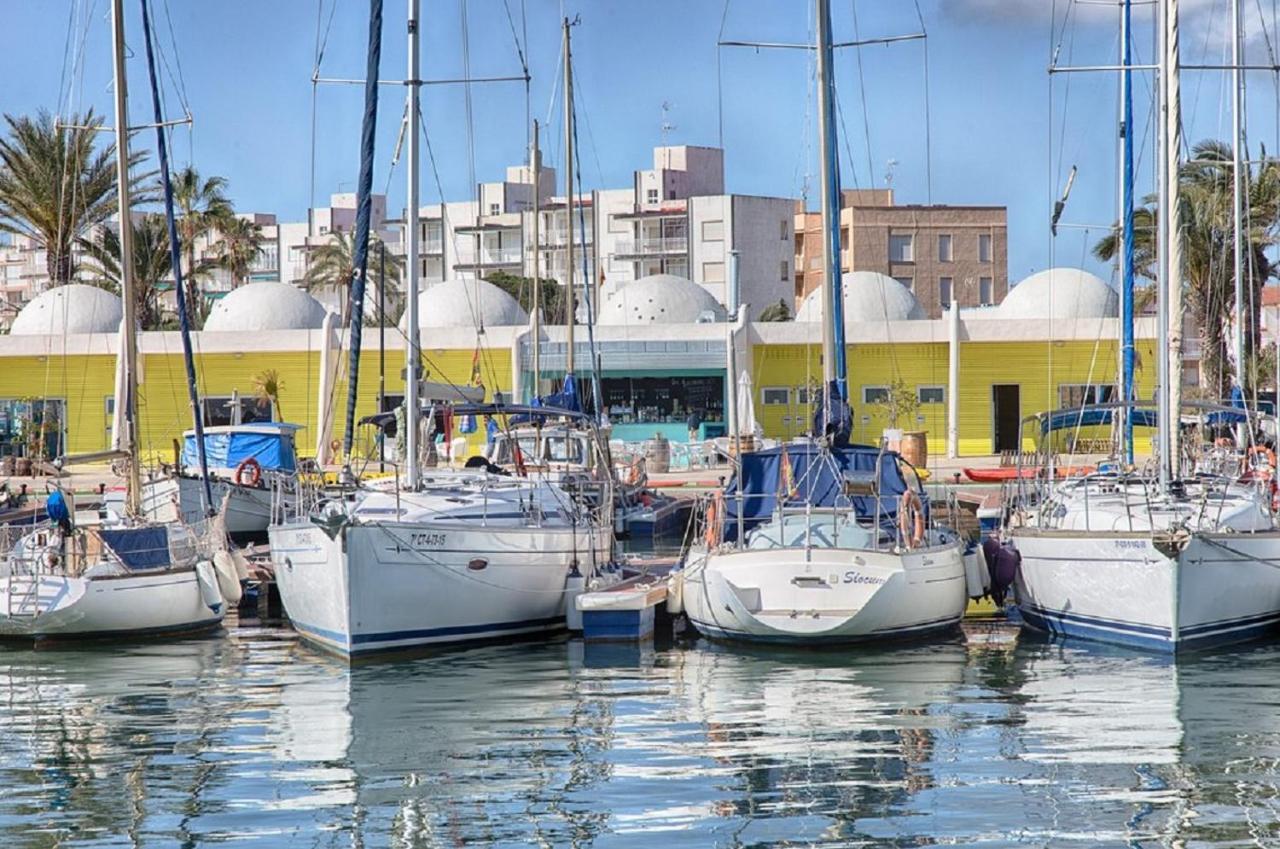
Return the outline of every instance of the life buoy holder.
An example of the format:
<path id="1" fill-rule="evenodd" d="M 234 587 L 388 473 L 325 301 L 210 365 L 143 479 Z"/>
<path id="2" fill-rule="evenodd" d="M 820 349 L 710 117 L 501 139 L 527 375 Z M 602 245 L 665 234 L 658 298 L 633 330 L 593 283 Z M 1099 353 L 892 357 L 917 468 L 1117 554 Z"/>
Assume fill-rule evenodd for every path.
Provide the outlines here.
<path id="1" fill-rule="evenodd" d="M 899 504 L 899 528 L 908 548 L 916 548 L 923 542 L 925 531 L 925 521 L 923 505 L 917 492 L 912 489 L 907 489 L 901 496 Z"/>
<path id="2" fill-rule="evenodd" d="M 262 476 L 262 468 L 259 462 L 252 456 L 241 461 L 237 466 L 234 473 L 234 481 L 236 485 L 254 487 L 258 485 Z"/>

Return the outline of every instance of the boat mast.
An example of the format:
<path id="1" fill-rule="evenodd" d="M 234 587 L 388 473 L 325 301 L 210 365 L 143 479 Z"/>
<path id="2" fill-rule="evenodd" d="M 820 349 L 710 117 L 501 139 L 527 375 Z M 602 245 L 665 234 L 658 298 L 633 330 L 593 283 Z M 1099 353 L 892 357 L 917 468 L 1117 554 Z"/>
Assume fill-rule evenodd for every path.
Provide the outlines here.
<path id="1" fill-rule="evenodd" d="M 1166 460 L 1172 481 L 1180 474 L 1180 435 L 1183 317 L 1183 255 L 1180 190 L 1181 134 L 1180 91 L 1180 61 L 1178 0 L 1166 0 L 1165 35 L 1165 83 L 1162 87 L 1165 98 L 1165 155 L 1166 205 L 1163 210 L 1167 219 L 1167 289 L 1168 325 L 1167 329 L 1168 385 L 1168 429 L 1169 453 Z"/>
<path id="2" fill-rule="evenodd" d="M 139 515 L 141 484 L 137 432 L 137 308 L 134 292 L 135 285 L 132 248 L 131 195 L 129 177 L 129 148 L 123 0 L 112 0 L 113 60 L 116 160 L 119 225 L 120 282 L 123 305 L 123 349 L 117 356 L 124 356 L 124 383 L 125 397 L 115 401 L 124 405 L 124 449 L 128 455 L 127 492 L 126 511 L 133 516 Z"/>
<path id="3" fill-rule="evenodd" d="M 408 337 L 406 346 L 405 441 L 407 458 L 406 483 L 409 489 L 416 489 L 419 483 L 418 446 L 420 407 L 419 390 L 420 354 L 419 299 L 418 295 L 420 210 L 419 205 L 419 148 L 418 144 L 420 105 L 419 0 L 408 0 L 407 35 L 408 46 L 407 109 L 409 130 L 406 136 L 407 171 L 406 218 L 406 281 Z"/>
<path id="4" fill-rule="evenodd" d="M 1245 362 L 1245 305 L 1243 293 L 1243 195 L 1244 157 L 1242 143 L 1242 91 L 1241 76 L 1242 50 L 1240 20 L 1240 0 L 1233 0 L 1231 20 L 1232 34 L 1232 143 L 1233 165 L 1233 277 L 1236 311 L 1233 343 L 1236 368 L 1236 383 L 1243 393 Z"/>
<path id="5" fill-rule="evenodd" d="M 1121 13 L 1122 68 L 1121 76 L 1122 190 L 1121 208 L 1122 220 L 1122 326 L 1120 400 L 1126 403 L 1134 400 L 1135 343 L 1134 338 L 1134 177 L 1131 24 L 1132 0 L 1124 0 Z M 1132 464 L 1134 459 L 1133 424 L 1132 409 L 1120 408 L 1123 419 L 1123 455 L 1127 464 Z"/>
<path id="6" fill-rule="evenodd" d="M 565 159 L 565 173 L 564 177 L 566 208 L 566 281 L 565 304 L 566 339 L 566 379 L 572 376 L 575 370 L 574 332 L 575 318 L 575 307 L 573 229 L 573 95 L 571 59 L 570 21 L 566 16 L 563 21 L 563 51 Z"/>
<path id="7" fill-rule="evenodd" d="M 532 145 L 530 155 L 530 166 L 532 171 L 534 188 L 532 216 L 532 238 L 533 242 L 532 263 L 532 363 L 533 381 L 532 398 L 541 397 L 541 361 L 540 352 L 541 318 L 540 253 L 540 171 L 539 126 L 536 118 L 532 123 Z"/>
<path id="8" fill-rule="evenodd" d="M 816 0 L 818 92 L 822 197 L 821 208 L 823 231 L 823 302 L 822 353 L 825 386 L 823 394 L 828 424 L 832 419 L 836 401 L 843 402 L 847 397 L 839 234 L 839 175 L 836 159 L 834 116 L 835 98 L 831 28 L 830 0 Z"/>

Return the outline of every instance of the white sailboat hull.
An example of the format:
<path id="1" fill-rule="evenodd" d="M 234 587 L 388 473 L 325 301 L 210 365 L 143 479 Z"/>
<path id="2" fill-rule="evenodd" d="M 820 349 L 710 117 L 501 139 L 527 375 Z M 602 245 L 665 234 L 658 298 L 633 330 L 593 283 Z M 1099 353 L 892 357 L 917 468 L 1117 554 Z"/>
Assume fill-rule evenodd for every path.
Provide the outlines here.
<path id="1" fill-rule="evenodd" d="M 193 525 L 205 518 L 202 512 L 203 483 L 198 479 L 182 476 L 167 476 L 150 480 L 143 484 L 141 502 L 144 515 L 156 522 L 182 521 Z M 260 534 L 266 532 L 271 520 L 272 494 L 270 489 L 238 485 L 231 481 L 213 478 L 210 482 L 213 498 L 213 509 L 218 510 L 226 499 L 226 526 L 229 534 Z M 294 499 L 293 495 L 284 492 L 282 499 Z"/>
<path id="2" fill-rule="evenodd" d="M 901 553 L 831 548 L 778 548 L 691 552 L 684 578 L 683 601 L 688 618 L 700 632 L 711 637 L 751 641 L 792 643 L 819 646 L 861 641 L 915 637 L 952 628 L 959 623 L 967 603 L 964 564 L 959 542 Z"/>
<path id="3" fill-rule="evenodd" d="M 48 641 L 62 639 L 122 638 L 212 630 L 222 622 L 224 610 L 211 566 L 204 565 L 196 568 L 112 577 L 85 578 L 49 574 L 33 576 L 11 575 L 0 577 L 0 637 Z"/>
<path id="4" fill-rule="evenodd" d="M 369 522 L 345 526 L 333 539 L 314 524 L 304 522 L 273 526 L 269 533 L 276 578 L 283 605 L 296 630 L 310 642 L 345 657 L 556 631 L 565 629 L 566 581 L 576 561 L 583 575 L 591 575 L 609 559 L 610 543 L 607 529 L 501 527 L 445 522 Z"/>
<path id="5" fill-rule="evenodd" d="M 1150 533 L 1105 533 L 1014 529 L 1009 538 L 1022 557 L 1015 588 L 1021 614 L 1028 626 L 1051 634 L 1097 640 L 1164 652 L 1244 641 L 1262 636 L 1280 627 L 1280 533 L 1193 533 L 1180 551 L 1161 552 Z"/>

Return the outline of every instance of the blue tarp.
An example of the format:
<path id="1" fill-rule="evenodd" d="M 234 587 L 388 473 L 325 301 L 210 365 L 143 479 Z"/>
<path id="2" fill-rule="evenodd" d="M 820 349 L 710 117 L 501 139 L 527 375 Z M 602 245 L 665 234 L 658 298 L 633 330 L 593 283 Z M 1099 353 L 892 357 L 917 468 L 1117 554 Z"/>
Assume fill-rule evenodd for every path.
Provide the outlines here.
<path id="1" fill-rule="evenodd" d="M 238 432 L 227 433 L 205 433 L 205 449 L 210 467 L 234 468 L 249 457 L 255 459 L 264 470 L 291 473 L 296 470 L 296 457 L 291 433 Z M 194 434 L 185 435 L 181 459 L 184 466 L 199 466 Z"/>
<path id="2" fill-rule="evenodd" d="M 815 507 L 833 507 L 843 491 L 845 472 L 874 473 L 879 453 L 877 449 L 867 446 L 851 446 L 824 451 L 820 446 L 811 444 L 794 444 L 742 455 L 742 471 L 726 487 L 724 501 L 726 509 L 725 529 L 728 540 L 736 536 L 739 486 L 742 491 L 743 524 L 747 530 L 771 517 L 782 497 L 784 507 L 811 505 Z M 874 520 L 879 499 L 879 513 L 883 525 L 895 523 L 900 496 L 908 489 L 908 483 L 899 468 L 894 453 L 885 453 L 880 471 L 879 496 L 854 496 L 850 500 L 859 519 Z M 787 487 L 782 479 L 784 452 L 791 469 L 791 486 Z M 794 494 L 783 492 L 788 487 Z M 840 504 L 848 503 L 841 497 Z"/>
<path id="3" fill-rule="evenodd" d="M 1239 385 L 1233 384 L 1229 402 L 1229 406 L 1240 409 L 1242 413 L 1235 413 L 1223 411 L 1216 411 L 1209 413 L 1206 417 L 1206 422 L 1211 425 L 1230 423 L 1234 424 L 1247 421 L 1246 405 L 1243 392 Z"/>
<path id="4" fill-rule="evenodd" d="M 98 532 L 102 540 L 120 559 L 131 570 L 144 570 L 166 568 L 170 563 L 170 556 L 167 531 L 163 526 L 120 529 L 103 529 Z"/>
<path id="5" fill-rule="evenodd" d="M 1060 411 L 1041 419 L 1041 434 L 1059 430 L 1111 424 L 1119 408 L 1111 407 L 1101 407 Z M 1131 409 L 1130 416 L 1134 427 L 1156 428 L 1157 424 L 1156 411 L 1147 409 Z"/>

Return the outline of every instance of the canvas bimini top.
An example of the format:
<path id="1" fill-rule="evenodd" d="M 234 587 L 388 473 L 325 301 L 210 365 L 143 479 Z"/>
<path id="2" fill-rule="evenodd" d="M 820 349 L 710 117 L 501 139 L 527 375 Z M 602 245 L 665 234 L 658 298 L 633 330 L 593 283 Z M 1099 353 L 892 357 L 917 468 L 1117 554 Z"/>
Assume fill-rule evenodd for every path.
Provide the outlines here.
<path id="1" fill-rule="evenodd" d="M 271 422 L 258 422 L 250 424 L 208 427 L 204 428 L 204 444 L 208 464 L 211 469 L 234 469 L 246 459 L 255 459 L 264 471 L 295 472 L 297 463 L 294 436 L 303 426 L 289 423 Z M 181 460 L 184 467 L 198 469 L 199 461 L 194 431 L 185 431 Z"/>
<path id="2" fill-rule="evenodd" d="M 780 505 L 784 508 L 852 506 L 860 521 L 875 521 L 877 515 L 884 526 L 896 522 L 899 501 L 903 493 L 911 486 L 899 465 L 899 454 L 867 446 L 853 446 L 825 448 L 815 443 L 793 443 L 774 448 L 743 454 L 741 470 L 726 486 L 724 497 L 726 538 L 736 537 L 740 489 L 744 529 L 748 530 L 771 517 Z M 874 495 L 845 495 L 848 481 L 855 478 L 869 483 L 875 476 L 878 462 L 880 467 Z"/>

